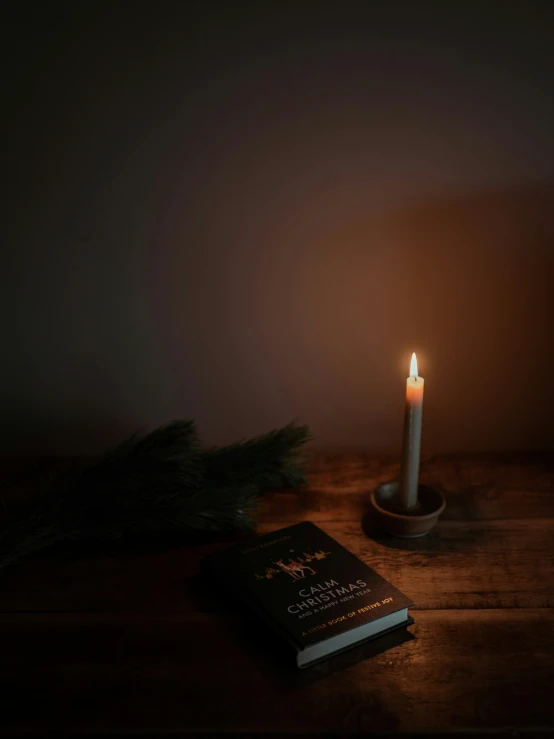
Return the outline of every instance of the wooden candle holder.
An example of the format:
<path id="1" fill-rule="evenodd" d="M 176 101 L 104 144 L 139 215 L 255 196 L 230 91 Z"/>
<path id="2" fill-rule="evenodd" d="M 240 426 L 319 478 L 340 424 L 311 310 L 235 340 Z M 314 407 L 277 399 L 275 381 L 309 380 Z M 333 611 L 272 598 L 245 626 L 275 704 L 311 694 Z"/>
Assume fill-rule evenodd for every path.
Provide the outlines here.
<path id="1" fill-rule="evenodd" d="M 416 538 L 426 535 L 435 525 L 446 504 L 443 494 L 435 488 L 422 484 L 418 484 L 418 503 L 415 508 L 408 510 L 401 508 L 398 503 L 399 491 L 399 482 L 388 482 L 380 485 L 371 493 L 370 498 L 371 504 L 380 525 L 388 533 L 394 536 L 404 538 Z"/>

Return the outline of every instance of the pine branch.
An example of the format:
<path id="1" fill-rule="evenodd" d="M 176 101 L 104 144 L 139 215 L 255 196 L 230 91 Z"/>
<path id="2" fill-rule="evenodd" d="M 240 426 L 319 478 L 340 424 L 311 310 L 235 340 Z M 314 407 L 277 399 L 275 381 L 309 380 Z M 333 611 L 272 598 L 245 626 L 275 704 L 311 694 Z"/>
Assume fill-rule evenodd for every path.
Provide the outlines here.
<path id="1" fill-rule="evenodd" d="M 302 472 L 305 461 L 299 450 L 311 437 L 309 427 L 291 423 L 281 429 L 275 430 L 261 436 L 218 449 L 209 449 L 201 454 L 205 479 L 218 481 L 225 484 L 246 482 L 258 487 L 260 492 L 286 487 L 297 487 L 305 482 Z"/>
<path id="2" fill-rule="evenodd" d="M 16 561 L 21 557 L 60 541 L 122 536 L 129 532 L 157 533 L 179 531 L 184 533 L 246 530 L 255 524 L 248 514 L 255 506 L 258 495 L 268 489 L 302 484 L 298 448 L 310 438 L 307 427 L 292 424 L 263 436 L 220 449 L 201 450 L 194 423 L 190 421 L 175 421 L 144 436 L 131 436 L 98 460 L 76 470 L 71 470 L 0 533 L 0 568 Z"/>

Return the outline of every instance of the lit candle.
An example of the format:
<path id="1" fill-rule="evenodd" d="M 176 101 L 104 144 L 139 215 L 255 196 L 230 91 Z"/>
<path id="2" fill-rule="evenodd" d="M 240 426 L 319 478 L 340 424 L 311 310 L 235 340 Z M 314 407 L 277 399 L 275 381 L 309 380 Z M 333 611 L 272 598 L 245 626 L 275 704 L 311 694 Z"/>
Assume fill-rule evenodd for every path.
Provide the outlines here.
<path id="1" fill-rule="evenodd" d="M 417 357 L 413 352 L 410 368 L 410 375 L 407 379 L 402 458 L 400 477 L 399 505 L 405 509 L 414 509 L 418 503 L 418 491 L 422 414 L 424 387 L 424 379 L 418 376 Z"/>

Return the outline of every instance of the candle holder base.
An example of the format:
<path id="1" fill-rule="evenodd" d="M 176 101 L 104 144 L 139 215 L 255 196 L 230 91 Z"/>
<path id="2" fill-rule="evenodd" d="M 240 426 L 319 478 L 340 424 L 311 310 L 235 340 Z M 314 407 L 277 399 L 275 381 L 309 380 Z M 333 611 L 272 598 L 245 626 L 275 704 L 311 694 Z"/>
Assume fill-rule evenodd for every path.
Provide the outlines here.
<path id="1" fill-rule="evenodd" d="M 379 523 L 386 532 L 394 536 L 402 538 L 417 538 L 426 535 L 435 525 L 446 504 L 443 494 L 435 488 L 422 484 L 418 485 L 418 506 L 412 510 L 405 510 L 398 505 L 399 482 L 387 482 L 378 486 L 370 495 L 370 501 Z"/>

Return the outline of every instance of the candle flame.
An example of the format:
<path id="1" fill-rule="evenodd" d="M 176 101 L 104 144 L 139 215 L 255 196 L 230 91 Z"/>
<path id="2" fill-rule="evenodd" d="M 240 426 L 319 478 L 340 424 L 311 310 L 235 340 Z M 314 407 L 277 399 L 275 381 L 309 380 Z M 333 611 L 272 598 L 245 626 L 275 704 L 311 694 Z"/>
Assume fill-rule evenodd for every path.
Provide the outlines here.
<path id="1" fill-rule="evenodd" d="M 418 369 L 417 360 L 415 352 L 412 355 L 410 367 L 410 375 L 417 379 L 418 376 Z"/>

